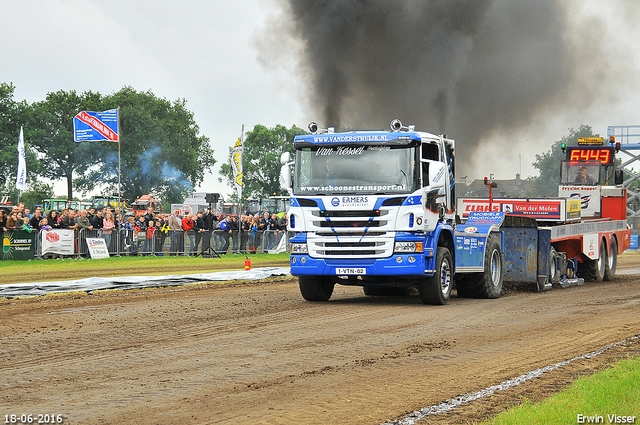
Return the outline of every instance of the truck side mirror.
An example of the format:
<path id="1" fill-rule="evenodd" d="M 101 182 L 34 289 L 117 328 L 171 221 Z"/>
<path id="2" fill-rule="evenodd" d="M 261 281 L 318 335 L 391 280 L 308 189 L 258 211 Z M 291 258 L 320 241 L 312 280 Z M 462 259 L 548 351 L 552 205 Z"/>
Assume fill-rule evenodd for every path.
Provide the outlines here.
<path id="1" fill-rule="evenodd" d="M 617 185 L 622 185 L 624 180 L 623 171 L 624 170 L 619 169 L 615 169 L 614 172 L 614 184 Z"/>
<path id="2" fill-rule="evenodd" d="M 291 156 L 289 152 L 283 152 L 281 155 L 280 161 L 282 165 L 280 172 L 279 180 L 281 189 L 287 190 L 291 195 L 292 191 L 291 168 L 293 164 L 291 161 Z"/>
<path id="3" fill-rule="evenodd" d="M 288 163 L 286 163 L 282 165 L 280 172 L 280 178 L 279 178 L 281 190 L 282 189 L 289 191 L 290 191 L 292 186 L 291 177 L 291 165 Z"/>
<path id="4" fill-rule="evenodd" d="M 441 162 L 431 162 L 429 165 L 429 179 L 428 186 L 432 189 L 436 189 L 445 188 L 447 174 L 445 164 Z"/>

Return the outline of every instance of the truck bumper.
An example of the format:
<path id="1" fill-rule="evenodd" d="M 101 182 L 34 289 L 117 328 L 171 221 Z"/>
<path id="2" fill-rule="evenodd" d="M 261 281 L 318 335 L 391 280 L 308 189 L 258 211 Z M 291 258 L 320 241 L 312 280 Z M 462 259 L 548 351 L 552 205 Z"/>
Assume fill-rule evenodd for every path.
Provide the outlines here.
<path id="1" fill-rule="evenodd" d="M 351 258 L 347 259 L 322 259 L 312 258 L 307 255 L 291 255 L 290 262 L 291 274 L 295 276 L 307 275 L 318 276 L 390 276 L 421 277 L 433 275 L 433 256 L 428 257 L 423 253 L 416 253 L 406 254 L 395 254 L 388 258 L 366 259 Z"/>

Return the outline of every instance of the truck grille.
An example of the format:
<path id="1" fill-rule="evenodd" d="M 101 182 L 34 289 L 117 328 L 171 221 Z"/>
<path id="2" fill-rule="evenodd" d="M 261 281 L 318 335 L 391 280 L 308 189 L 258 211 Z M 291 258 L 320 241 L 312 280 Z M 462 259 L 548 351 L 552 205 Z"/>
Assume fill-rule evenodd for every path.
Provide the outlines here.
<path id="1" fill-rule="evenodd" d="M 320 217 L 379 217 L 382 213 L 378 210 L 374 211 L 320 211 L 318 215 Z"/>
<path id="2" fill-rule="evenodd" d="M 321 239 L 313 239 L 308 240 L 311 250 L 316 256 L 325 257 L 348 256 L 383 256 L 388 249 L 390 244 L 392 245 L 393 241 L 385 240 L 362 237 L 350 237 L 330 238 L 327 236 Z"/>
<path id="3" fill-rule="evenodd" d="M 310 255 L 315 258 L 382 258 L 391 256 L 393 252 L 395 233 L 393 229 L 393 215 L 386 209 L 378 210 L 354 210 L 322 211 L 316 210 L 311 212 L 311 220 L 307 239 Z"/>
<path id="4" fill-rule="evenodd" d="M 359 211 L 314 211 L 313 216 L 323 219 L 313 221 L 314 226 L 321 228 L 372 228 L 376 228 L 386 226 L 389 222 L 387 215 L 389 214 L 388 211 L 380 210 Z"/>
<path id="5" fill-rule="evenodd" d="M 378 221 L 359 221 L 349 220 L 347 221 L 331 221 L 315 222 L 319 227 L 328 228 L 342 228 L 346 227 L 361 228 L 380 227 L 386 225 L 387 223 L 385 220 L 384 222 Z"/>

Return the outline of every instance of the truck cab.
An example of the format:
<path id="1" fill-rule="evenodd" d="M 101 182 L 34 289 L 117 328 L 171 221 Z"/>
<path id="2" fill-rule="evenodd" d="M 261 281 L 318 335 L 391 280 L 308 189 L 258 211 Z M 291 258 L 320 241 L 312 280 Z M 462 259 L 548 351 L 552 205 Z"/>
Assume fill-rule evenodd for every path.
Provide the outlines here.
<path id="1" fill-rule="evenodd" d="M 293 163 L 286 154 L 282 159 L 281 183 L 290 193 L 288 230 L 296 234 L 290 240 L 291 274 L 299 276 L 301 292 L 306 300 L 316 301 L 329 299 L 335 283 L 362 286 L 368 294 L 418 286 L 423 302 L 431 304 L 447 303 L 453 281 L 454 188 L 455 184 L 454 141 L 445 136 L 416 131 L 413 127 L 404 127 L 398 119 L 391 122 L 391 131 L 358 131 L 335 133 L 330 129 L 318 130 L 314 123 L 309 127 L 313 134 L 297 136 L 294 141 L 295 156 Z"/>
<path id="2" fill-rule="evenodd" d="M 162 213 L 162 203 L 160 199 L 152 195 L 143 195 L 136 199 L 132 204 L 131 215 L 145 214 L 148 207 L 153 207 L 153 213 L 156 214 Z"/>

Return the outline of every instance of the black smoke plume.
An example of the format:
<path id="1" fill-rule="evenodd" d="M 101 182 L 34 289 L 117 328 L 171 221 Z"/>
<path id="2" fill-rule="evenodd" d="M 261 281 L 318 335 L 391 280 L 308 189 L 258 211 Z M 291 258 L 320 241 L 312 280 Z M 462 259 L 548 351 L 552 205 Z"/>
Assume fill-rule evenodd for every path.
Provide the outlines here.
<path id="1" fill-rule="evenodd" d="M 597 87 L 604 81 L 585 81 L 577 70 L 604 60 L 597 37 L 583 38 L 571 32 L 576 26 L 570 11 L 570 1 L 554 0 L 279 0 L 285 14 L 280 28 L 269 28 L 270 32 L 287 35 L 300 42 L 303 51 L 297 58 L 299 71 L 305 78 L 310 107 L 321 127 L 352 128 L 386 128 L 391 119 L 399 118 L 406 124 L 415 124 L 417 129 L 449 135 L 458 141 L 458 151 L 467 156 L 496 131 L 512 131 L 529 124 L 533 119 L 569 107 L 577 88 L 584 93 L 582 107 L 597 100 Z M 592 28 L 597 28 L 599 23 L 591 21 Z"/>

